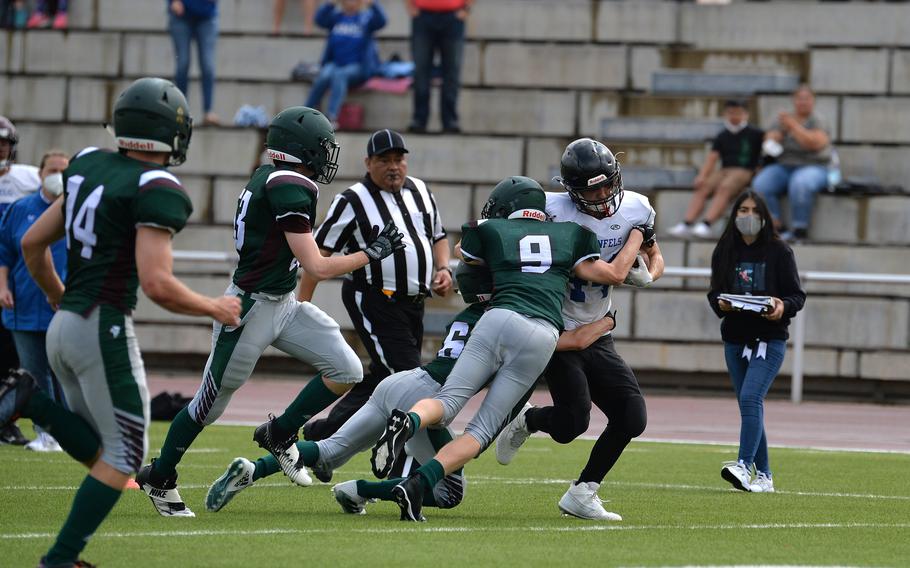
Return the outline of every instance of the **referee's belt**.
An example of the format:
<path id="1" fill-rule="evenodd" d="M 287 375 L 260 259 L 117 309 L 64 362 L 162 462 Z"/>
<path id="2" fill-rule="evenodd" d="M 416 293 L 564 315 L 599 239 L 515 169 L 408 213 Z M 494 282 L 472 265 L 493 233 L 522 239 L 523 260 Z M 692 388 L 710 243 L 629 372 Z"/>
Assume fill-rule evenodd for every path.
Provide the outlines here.
<path id="1" fill-rule="evenodd" d="M 423 303 L 428 294 L 422 293 L 414 295 L 410 295 L 387 289 L 379 289 L 380 292 L 390 300 L 397 302 Z"/>

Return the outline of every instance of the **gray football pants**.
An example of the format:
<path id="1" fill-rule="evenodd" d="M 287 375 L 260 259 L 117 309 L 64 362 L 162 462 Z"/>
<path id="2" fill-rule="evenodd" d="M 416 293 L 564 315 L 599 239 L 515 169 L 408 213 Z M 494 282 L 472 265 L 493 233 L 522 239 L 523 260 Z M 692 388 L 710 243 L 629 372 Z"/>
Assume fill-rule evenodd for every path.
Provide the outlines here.
<path id="1" fill-rule="evenodd" d="M 409 409 L 419 400 L 432 397 L 440 390 L 440 385 L 422 367 L 392 374 L 380 382 L 370 399 L 329 438 L 316 442 L 319 449 L 318 465 L 325 469 L 336 469 L 342 466 L 353 456 L 371 447 L 381 435 L 393 409 Z M 436 502 L 441 508 L 454 507 L 463 499 L 467 483 L 464 476 L 452 473 L 432 488 Z M 433 459 L 438 450 L 431 442 L 426 430 L 420 430 L 406 445 L 407 453 L 423 464 Z"/>
<path id="2" fill-rule="evenodd" d="M 223 412 L 235 391 L 247 381 L 262 354 L 269 345 L 313 366 L 327 378 L 339 383 L 357 383 L 363 379 L 362 365 L 355 352 L 345 341 L 336 322 L 314 304 L 297 301 L 292 292 L 279 296 L 244 292 L 232 284 L 227 288 L 226 295 L 241 296 L 241 321 L 238 327 L 225 326 L 218 322 L 213 325 L 212 351 L 206 365 L 202 383 L 189 406 L 189 414 L 196 423 L 203 426 L 212 424 Z"/>
<path id="3" fill-rule="evenodd" d="M 446 382 L 434 398 L 442 403 L 444 408 L 444 423 L 449 424 L 471 398 L 489 383 L 489 390 L 478 411 L 464 431 L 480 443 L 482 451 L 487 448 L 508 421 L 513 408 L 534 384 L 546 367 L 558 341 L 558 330 L 550 323 L 541 319 L 528 317 L 506 309 L 494 308 L 489 310 L 480 318 Z"/>

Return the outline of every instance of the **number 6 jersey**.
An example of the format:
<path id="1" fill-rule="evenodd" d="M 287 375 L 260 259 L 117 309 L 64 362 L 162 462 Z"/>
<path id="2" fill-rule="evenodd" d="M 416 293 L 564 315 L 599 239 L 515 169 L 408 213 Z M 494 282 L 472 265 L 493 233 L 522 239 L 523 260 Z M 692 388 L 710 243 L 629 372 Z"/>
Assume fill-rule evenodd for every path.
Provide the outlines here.
<path id="1" fill-rule="evenodd" d="M 86 148 L 76 156 L 64 173 L 64 207 L 67 254 L 67 278 L 60 308 L 86 315 L 98 304 L 110 305 L 127 315 L 136 307 L 138 282 L 135 253 L 137 226 L 147 226 L 166 229 L 173 233 L 180 232 L 192 212 L 192 204 L 177 178 L 160 165 L 136 160 L 110 150 Z"/>
<path id="2" fill-rule="evenodd" d="M 596 236 L 590 231 L 574 223 L 553 223 L 530 219 L 489 219 L 463 225 L 461 249 L 466 261 L 484 261 L 492 273 L 494 286 L 490 306 L 510 310 L 530 317 L 541 318 L 550 322 L 559 330 L 563 329 L 562 306 L 567 283 L 575 266 L 586 260 L 600 258 L 600 249 Z"/>

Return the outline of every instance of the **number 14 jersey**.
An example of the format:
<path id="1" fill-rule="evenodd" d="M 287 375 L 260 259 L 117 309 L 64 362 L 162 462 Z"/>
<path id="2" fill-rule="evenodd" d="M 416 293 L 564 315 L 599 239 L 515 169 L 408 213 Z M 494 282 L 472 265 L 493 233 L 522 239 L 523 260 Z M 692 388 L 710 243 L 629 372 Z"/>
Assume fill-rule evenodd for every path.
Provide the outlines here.
<path id="1" fill-rule="evenodd" d="M 563 330 L 562 306 L 567 283 L 573 270 L 580 262 L 600 256 L 600 246 L 594 233 L 574 223 L 554 223 L 528 219 L 491 219 L 463 225 L 462 252 L 467 261 L 483 261 L 489 268 L 493 276 L 494 288 L 490 306 L 507 309 L 530 317 L 541 318 L 550 322 L 559 330 Z"/>

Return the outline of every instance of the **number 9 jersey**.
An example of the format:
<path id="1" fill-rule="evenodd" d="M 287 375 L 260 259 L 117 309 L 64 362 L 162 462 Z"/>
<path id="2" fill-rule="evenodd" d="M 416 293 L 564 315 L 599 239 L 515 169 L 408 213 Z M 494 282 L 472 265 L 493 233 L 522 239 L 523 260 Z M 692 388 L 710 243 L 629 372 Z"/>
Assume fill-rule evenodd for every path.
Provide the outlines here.
<path id="1" fill-rule="evenodd" d="M 60 308 L 85 315 L 98 305 L 109 305 L 127 315 L 136 307 L 138 282 L 135 253 L 137 227 L 146 226 L 164 229 L 176 234 L 183 228 L 192 212 L 192 203 L 176 177 L 159 165 L 132 159 L 113 151 L 89 147 L 81 151 L 64 172 L 64 207 L 67 256 L 67 278 Z"/>
<path id="2" fill-rule="evenodd" d="M 483 261 L 492 273 L 494 286 L 490 306 L 509 310 L 531 317 L 543 319 L 551 323 L 559 330 L 563 330 L 562 305 L 567 284 L 573 270 L 582 261 L 600 258 L 600 247 L 594 233 L 574 223 L 554 223 L 533 219 L 489 219 L 463 225 L 461 247 L 463 255 L 468 262 Z"/>

